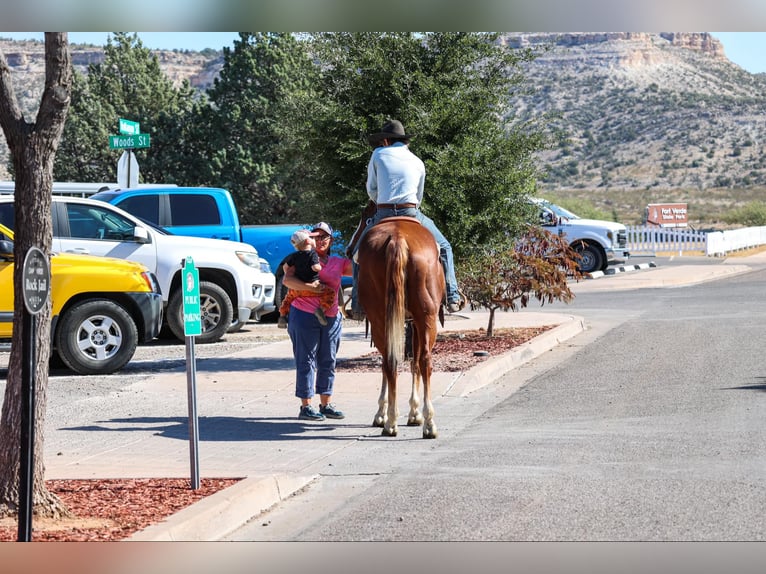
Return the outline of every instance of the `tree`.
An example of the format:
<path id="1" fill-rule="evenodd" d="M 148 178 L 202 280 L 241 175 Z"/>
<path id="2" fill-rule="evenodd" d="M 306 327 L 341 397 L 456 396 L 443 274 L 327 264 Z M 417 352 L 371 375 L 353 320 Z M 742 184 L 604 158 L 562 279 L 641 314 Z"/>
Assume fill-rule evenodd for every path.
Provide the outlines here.
<path id="1" fill-rule="evenodd" d="M 14 260 L 22 262 L 30 246 L 38 247 L 46 254 L 50 253 L 52 238 L 51 205 L 54 160 L 70 104 L 73 75 L 67 33 L 45 33 L 45 84 L 36 118 L 31 122 L 24 117 L 13 89 L 9 68 L 4 54 L 0 51 L 0 120 L 11 154 L 15 177 L 15 231 Z M 23 331 L 23 312 L 22 265 L 16 265 L 14 271 L 14 326 L 7 382 L 0 421 L 0 515 L 17 512 L 18 508 L 20 463 L 22 342 L 28 336 Z M 47 303 L 38 317 L 35 366 L 36 394 L 34 417 L 36 453 L 43 453 L 44 421 L 50 350 L 50 303 Z M 68 513 L 62 503 L 44 487 L 44 461 L 41 456 L 35 458 L 32 498 L 38 514 L 56 517 Z"/>
<path id="2" fill-rule="evenodd" d="M 523 83 L 519 65 L 532 57 L 529 51 L 508 50 L 498 43 L 494 33 L 329 33 L 312 36 L 312 50 L 320 67 L 311 143 L 311 160 L 321 166 L 316 177 L 303 185 L 314 199 L 313 207 L 323 216 L 331 217 L 334 225 L 347 233 L 355 228 L 361 209 L 366 203 L 366 167 L 371 151 L 366 136 L 377 130 L 388 117 L 401 120 L 408 131 L 415 134 L 410 147 L 426 163 L 426 189 L 422 208 L 450 240 L 457 257 L 477 243 L 490 244 L 520 233 L 526 213 L 522 197 L 533 192 L 536 172 L 532 154 L 546 145 L 544 135 L 523 125 L 510 129 L 512 111 L 507 108 L 510 94 Z"/>
<path id="3" fill-rule="evenodd" d="M 149 49 L 145 48 L 136 34 L 117 32 L 108 38 L 102 63 L 89 65 L 87 77 L 75 72 L 72 94 L 72 105 L 55 163 L 54 176 L 59 181 L 115 182 L 117 160 L 122 152 L 108 148 L 108 136 L 117 132 L 119 117 L 139 122 L 142 133 L 148 133 L 151 138 L 151 147 L 136 150 L 143 180 L 152 182 L 183 183 L 177 179 L 179 167 L 178 151 L 190 133 L 186 128 L 189 116 L 194 107 L 194 93 L 187 82 L 177 89 L 161 69 L 157 58 Z M 193 137 L 201 137 L 198 132 Z"/>
<path id="4" fill-rule="evenodd" d="M 304 41 L 289 33 L 240 33 L 240 39 L 234 42 L 234 49 L 224 48 L 224 65 L 212 88 L 208 91 L 209 105 L 200 107 L 198 124 L 204 127 L 208 137 L 203 146 L 205 160 L 202 172 L 194 175 L 199 182 L 229 189 L 234 197 L 243 223 L 269 223 L 277 221 L 294 221 L 306 215 L 313 221 L 315 216 L 303 208 L 306 202 L 305 182 L 311 178 L 316 165 L 308 155 L 304 136 L 312 121 L 310 107 L 312 103 L 317 68 L 309 57 Z"/>
<path id="5" fill-rule="evenodd" d="M 499 309 L 516 311 L 519 307 L 525 308 L 532 295 L 543 304 L 557 300 L 568 302 L 574 297 L 566 282 L 570 277 L 578 281 L 583 277 L 577 266 L 579 256 L 564 239 L 539 227 L 530 225 L 515 244 L 509 247 L 498 247 L 480 246 L 458 266 L 458 274 L 461 287 L 471 304 L 472 308 L 483 307 L 489 310 L 487 337 L 493 337 L 495 311 Z"/>

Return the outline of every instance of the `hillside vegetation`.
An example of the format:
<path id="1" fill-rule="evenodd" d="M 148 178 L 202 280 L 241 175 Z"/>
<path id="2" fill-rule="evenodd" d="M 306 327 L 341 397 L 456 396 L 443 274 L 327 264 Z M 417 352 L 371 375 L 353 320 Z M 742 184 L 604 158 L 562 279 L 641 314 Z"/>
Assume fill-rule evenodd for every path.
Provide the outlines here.
<path id="1" fill-rule="evenodd" d="M 728 60 L 720 43 L 708 34 L 583 33 L 579 34 L 506 34 L 505 41 L 509 47 L 533 47 L 539 56 L 525 68 L 530 91 L 511 97 L 515 121 L 545 120 L 558 135 L 557 144 L 539 157 L 546 173 L 539 183 L 541 193 L 587 200 L 626 223 L 640 223 L 647 202 L 688 201 L 691 225 L 720 225 L 728 211 L 766 198 L 766 104 L 764 75 L 752 75 Z"/>
<path id="2" fill-rule="evenodd" d="M 538 57 L 525 66 L 526 90 L 510 95 L 511 123 L 535 122 L 556 134 L 556 144 L 538 157 L 543 174 L 539 181 L 539 194 L 588 204 L 626 223 L 640 223 L 647 202 L 688 202 L 690 224 L 699 227 L 731 226 L 731 213 L 766 200 L 766 76 L 750 74 L 728 60 L 720 43 L 707 33 L 586 33 L 546 34 L 506 33 L 502 40 L 508 49 L 532 46 Z M 43 43 L 30 41 L 20 42 L 0 39 L 0 46 L 11 68 L 14 85 L 25 109 L 33 110 L 39 100 L 44 71 Z M 222 64 L 222 53 L 208 50 L 202 53 L 176 50 L 155 52 L 162 69 L 174 82 L 189 81 L 191 86 L 201 91 L 210 88 Z M 103 60 L 103 47 L 72 44 L 73 63 L 80 72 L 87 72 L 87 65 Z M 0 137 L 0 179 L 9 179 L 7 169 L 8 155 L 4 140 Z"/>

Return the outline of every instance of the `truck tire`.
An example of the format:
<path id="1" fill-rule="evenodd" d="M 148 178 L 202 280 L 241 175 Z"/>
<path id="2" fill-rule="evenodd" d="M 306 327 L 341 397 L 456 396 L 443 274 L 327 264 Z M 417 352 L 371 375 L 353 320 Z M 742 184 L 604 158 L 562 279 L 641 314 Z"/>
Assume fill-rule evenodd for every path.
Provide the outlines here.
<path id="1" fill-rule="evenodd" d="M 138 332 L 134 321 L 130 315 L 123 307 L 111 300 L 100 299 L 81 302 L 67 309 L 59 320 L 55 337 L 56 352 L 63 363 L 74 372 L 85 375 L 110 374 L 124 367 L 133 356 L 138 342 Z"/>
<path id="2" fill-rule="evenodd" d="M 590 273 L 602 270 L 607 266 L 606 258 L 599 248 L 597 246 L 590 244 L 581 242 L 573 245 L 573 249 L 580 255 L 580 260 L 578 265 L 581 272 L 586 273 Z"/>
<path id="3" fill-rule="evenodd" d="M 230 298 L 224 289 L 217 284 L 209 281 L 199 281 L 200 297 L 200 306 L 202 318 L 202 334 L 195 337 L 195 342 L 203 344 L 216 342 L 222 338 L 231 326 L 233 318 L 233 306 Z M 178 288 L 172 293 L 168 303 L 167 312 L 167 323 L 174 335 L 180 340 L 185 341 L 183 313 L 182 289 Z"/>

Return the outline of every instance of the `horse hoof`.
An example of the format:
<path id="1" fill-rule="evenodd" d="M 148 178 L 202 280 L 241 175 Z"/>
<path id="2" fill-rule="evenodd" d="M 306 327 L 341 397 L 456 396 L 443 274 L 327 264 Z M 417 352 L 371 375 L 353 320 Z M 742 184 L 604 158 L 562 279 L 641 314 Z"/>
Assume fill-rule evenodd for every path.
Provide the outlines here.
<path id="1" fill-rule="evenodd" d="M 372 425 L 374 427 L 384 427 L 385 420 L 376 418 L 373 422 Z"/>
<path id="2" fill-rule="evenodd" d="M 395 429 L 387 429 L 385 427 L 381 433 L 382 436 L 392 437 L 396 437 L 397 435 L 397 430 Z"/>
<path id="3" fill-rule="evenodd" d="M 423 434 L 423 438 L 426 439 L 435 439 L 438 437 L 438 433 L 434 432 L 425 432 L 424 430 Z"/>
<path id="4" fill-rule="evenodd" d="M 416 418 L 409 418 L 407 422 L 407 426 L 420 426 L 424 423 L 423 418 L 414 417 Z"/>

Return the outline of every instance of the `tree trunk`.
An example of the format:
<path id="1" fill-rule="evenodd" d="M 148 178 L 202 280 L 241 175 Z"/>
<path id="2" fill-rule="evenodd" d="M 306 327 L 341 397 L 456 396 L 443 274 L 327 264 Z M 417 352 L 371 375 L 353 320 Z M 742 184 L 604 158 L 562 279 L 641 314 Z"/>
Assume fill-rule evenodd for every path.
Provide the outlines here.
<path id="1" fill-rule="evenodd" d="M 486 334 L 487 338 L 493 337 L 494 333 L 495 312 L 498 307 L 490 306 L 488 308 L 489 312 L 489 316 L 487 330 Z"/>
<path id="2" fill-rule="evenodd" d="M 63 129 L 70 102 L 72 79 L 71 57 L 66 33 L 45 33 L 45 85 L 35 122 L 26 121 L 15 96 L 5 55 L 0 51 L 0 120 L 12 157 L 15 177 L 14 306 L 13 333 L 6 388 L 0 421 L 0 516 L 18 512 L 19 500 L 21 421 L 22 400 L 21 391 L 22 341 L 27 339 L 22 319 L 24 311 L 21 264 L 29 248 L 35 246 L 49 256 L 52 242 L 51 202 L 54 157 Z M 38 316 L 34 372 L 35 379 L 34 446 L 34 476 L 32 496 L 35 515 L 57 517 L 68 514 L 64 504 L 45 488 L 43 456 L 46 397 L 50 351 L 50 300 Z"/>

